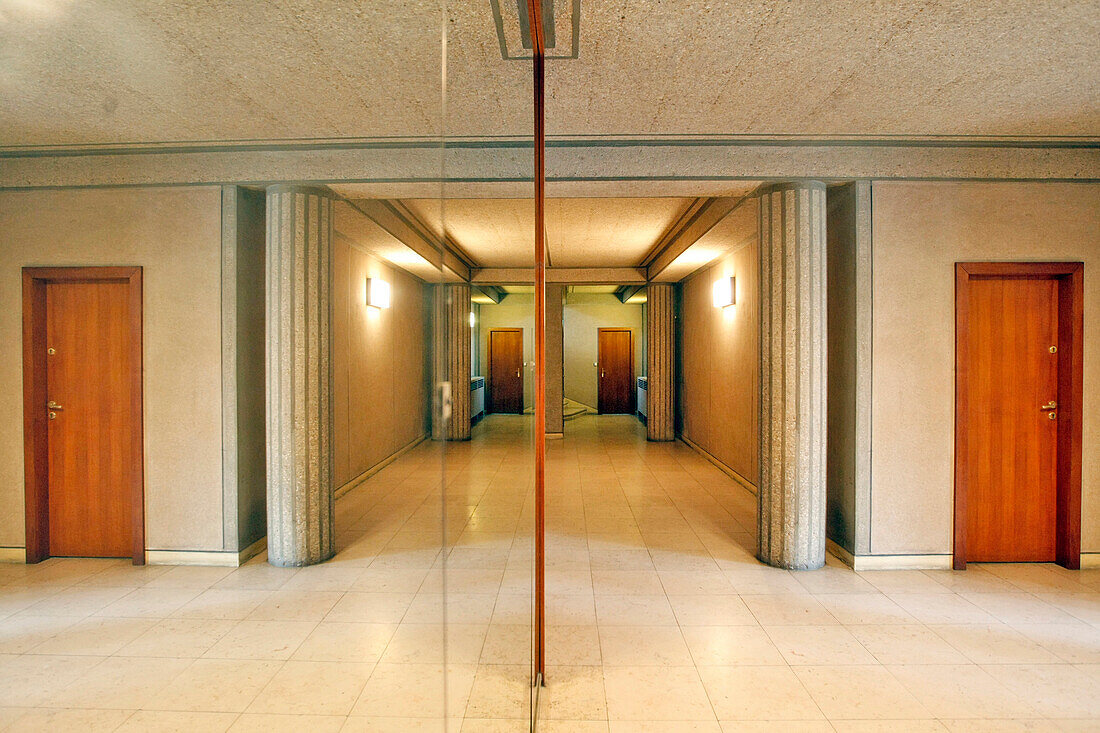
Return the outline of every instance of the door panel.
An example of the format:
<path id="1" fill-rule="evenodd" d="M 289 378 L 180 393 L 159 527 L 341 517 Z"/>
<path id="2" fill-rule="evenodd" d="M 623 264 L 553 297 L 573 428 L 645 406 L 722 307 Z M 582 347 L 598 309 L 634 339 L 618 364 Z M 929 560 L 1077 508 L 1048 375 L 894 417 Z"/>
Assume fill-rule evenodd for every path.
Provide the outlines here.
<path id="1" fill-rule="evenodd" d="M 633 362 L 633 342 L 631 330 L 626 329 L 598 329 L 598 411 L 602 414 L 613 414 L 634 413 L 636 392 L 635 393 Z"/>
<path id="2" fill-rule="evenodd" d="M 1058 410 L 1043 407 L 1058 400 L 1058 355 L 1051 347 L 1058 347 L 1058 287 L 1055 279 L 1009 278 L 972 279 L 969 288 L 969 359 L 966 366 L 969 388 L 966 466 L 968 485 L 966 518 L 967 561 L 1055 561 L 1057 541 L 1057 468 Z"/>
<path id="3" fill-rule="evenodd" d="M 50 555 L 120 557 L 132 554 L 131 439 L 131 352 L 128 284 L 121 282 L 55 282 L 46 284 L 46 379 L 48 400 L 60 405 L 47 422 L 49 547 Z"/>
<path id="4" fill-rule="evenodd" d="M 489 375 L 488 392 L 489 412 L 519 414 L 523 414 L 523 333 L 521 329 L 490 330 L 489 337 Z"/>

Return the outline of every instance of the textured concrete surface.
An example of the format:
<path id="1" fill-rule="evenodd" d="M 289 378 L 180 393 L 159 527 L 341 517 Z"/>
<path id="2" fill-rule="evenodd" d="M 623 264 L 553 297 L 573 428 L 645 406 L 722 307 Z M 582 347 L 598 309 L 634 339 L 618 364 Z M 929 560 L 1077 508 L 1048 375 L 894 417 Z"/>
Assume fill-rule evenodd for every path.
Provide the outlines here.
<path id="1" fill-rule="evenodd" d="M 791 569 L 815 569 L 825 562 L 827 337 L 826 330 L 826 204 L 824 184 L 807 182 L 777 186 L 760 194 L 761 312 L 760 366 L 761 382 L 759 513 L 759 559 L 770 565 Z"/>
<path id="2" fill-rule="evenodd" d="M 1082 552 L 1100 552 L 1100 450 L 1100 341 L 1100 184 L 888 183 L 873 182 L 874 279 L 872 503 L 871 551 L 876 554 L 950 554 L 952 545 L 955 338 L 954 263 L 960 261 L 1084 261 L 1084 366 L 1082 504 Z"/>
<path id="3" fill-rule="evenodd" d="M 801 133 L 1090 135 L 1100 127 L 1094 80 L 1100 77 L 1100 59 L 1093 40 L 1100 34 L 1097 6 L 1087 0 L 1052 3 L 988 0 L 984 2 L 776 3 L 765 0 L 680 0 L 675 3 L 596 0 L 582 3 L 578 59 L 550 63 L 547 76 L 547 123 L 554 134 L 797 134 Z M 489 2 L 482 0 L 447 2 L 447 117 L 441 107 L 441 8 L 439 2 L 345 3 L 317 0 L 294 3 L 109 3 L 26 2 L 5 4 L 0 46 L 4 49 L 4 99 L 0 120 L 6 144 L 282 139 L 350 136 L 531 135 L 530 65 L 503 59 Z"/>
<path id="4" fill-rule="evenodd" d="M 326 561 L 335 553 L 334 492 L 335 488 L 332 333 L 333 238 L 332 195 L 324 189 L 302 186 L 271 186 L 267 192 L 267 417 L 268 469 L 267 473 L 268 561 L 277 566 L 303 566 Z"/>
<path id="5" fill-rule="evenodd" d="M 149 549 L 184 550 L 219 550 L 223 548 L 222 427 L 220 318 L 221 191 L 216 187 L 105 190 L 0 192 L 0 547 L 24 545 L 24 480 L 20 268 L 24 266 L 89 266 L 140 265 L 143 269 L 145 496 L 146 541 Z"/>
<path id="6" fill-rule="evenodd" d="M 648 379 L 647 410 L 647 438 L 652 441 L 675 441 L 674 392 L 675 344 L 674 302 L 675 294 L 674 285 L 665 283 L 650 283 L 647 287 L 647 371 Z"/>
<path id="7" fill-rule="evenodd" d="M 469 323 L 470 303 L 470 285 L 441 284 L 433 286 L 433 354 L 434 372 L 432 377 L 433 389 L 438 389 L 441 383 L 449 383 L 451 391 L 451 415 L 445 420 L 437 407 L 432 410 L 432 438 L 438 440 L 468 440 L 470 436 L 470 410 L 471 328 Z"/>

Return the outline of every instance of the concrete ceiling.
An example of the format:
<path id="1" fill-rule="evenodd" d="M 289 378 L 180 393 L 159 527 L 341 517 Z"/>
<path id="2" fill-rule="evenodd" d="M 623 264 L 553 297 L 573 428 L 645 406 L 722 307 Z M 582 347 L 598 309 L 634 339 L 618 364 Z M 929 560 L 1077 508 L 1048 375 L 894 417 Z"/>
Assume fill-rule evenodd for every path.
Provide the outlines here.
<path id="1" fill-rule="evenodd" d="M 676 220 L 692 199 L 682 198 L 615 198 L 575 199 L 548 199 L 546 209 L 546 233 L 549 259 L 552 266 L 573 268 L 638 266 L 661 236 Z M 531 267 L 533 263 L 534 203 L 529 199 L 454 199 L 445 201 L 444 215 L 447 235 L 481 267 L 502 268 Z M 438 235 L 443 233 L 439 200 L 419 199 L 402 202 Z"/>
<path id="2" fill-rule="evenodd" d="M 547 124 L 550 135 L 976 135 L 1095 136 L 1100 129 L 1100 7 L 1096 0 L 931 0 L 796 2 L 761 0 L 582 0 L 578 58 L 549 62 Z M 264 140 L 401 136 L 525 136 L 530 134 L 530 66 L 524 62 L 503 60 L 488 0 L 447 0 L 447 120 L 441 121 L 440 51 L 441 3 L 434 0 L 347 3 L 334 0 L 186 0 L 0 0 L 0 146 L 189 141 Z"/>

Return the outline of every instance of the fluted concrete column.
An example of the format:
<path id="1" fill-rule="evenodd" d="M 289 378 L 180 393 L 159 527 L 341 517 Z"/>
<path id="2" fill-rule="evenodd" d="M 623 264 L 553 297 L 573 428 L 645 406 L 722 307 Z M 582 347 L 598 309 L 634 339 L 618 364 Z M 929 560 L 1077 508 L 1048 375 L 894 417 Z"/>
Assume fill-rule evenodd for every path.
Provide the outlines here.
<path id="1" fill-rule="evenodd" d="M 308 186 L 282 185 L 268 188 L 266 202 L 267 218 L 266 317 L 268 562 L 277 566 L 298 566 L 319 563 L 331 558 L 335 552 L 333 419 L 332 300 L 333 198 L 327 190 Z"/>
<path id="2" fill-rule="evenodd" d="M 546 435 L 553 437 L 560 437 L 564 434 L 563 337 L 563 309 L 566 286 L 552 283 L 546 285 L 545 295 L 546 307 L 546 384 L 545 391 L 546 413 Z"/>
<path id="3" fill-rule="evenodd" d="M 471 434 L 470 423 L 471 329 L 469 321 L 471 298 L 470 286 L 465 284 L 441 284 L 434 287 L 433 318 L 433 341 L 435 393 L 438 397 L 439 384 L 445 382 L 450 384 L 451 404 L 449 419 L 442 419 L 438 404 L 434 404 L 432 414 L 433 440 L 468 440 Z"/>
<path id="4" fill-rule="evenodd" d="M 816 181 L 775 186 L 761 193 L 759 213 L 761 275 L 760 279 L 761 315 L 760 363 L 761 385 L 759 512 L 759 559 L 769 565 L 793 569 L 811 569 L 823 566 L 825 555 L 827 380 L 826 299 L 826 208 L 825 185 Z"/>
<path id="5" fill-rule="evenodd" d="M 668 283 L 650 283 L 647 287 L 647 372 L 648 382 L 647 405 L 647 438 L 652 441 L 670 441 L 675 439 L 674 400 L 674 351 L 675 347 L 674 320 L 674 286 Z"/>

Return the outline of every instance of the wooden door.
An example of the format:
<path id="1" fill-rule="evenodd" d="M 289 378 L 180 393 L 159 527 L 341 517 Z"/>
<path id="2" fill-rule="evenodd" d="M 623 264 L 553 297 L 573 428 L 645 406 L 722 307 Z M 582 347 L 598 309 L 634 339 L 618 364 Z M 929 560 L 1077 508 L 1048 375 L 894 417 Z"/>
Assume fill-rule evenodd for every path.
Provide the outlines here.
<path id="1" fill-rule="evenodd" d="M 1058 387 L 1059 335 L 1058 284 L 1054 278 L 988 278 L 971 280 L 968 293 L 969 341 L 967 371 L 969 384 L 967 457 L 967 561 L 1018 561 L 1053 562 L 1056 558 L 1057 531 Z"/>
<path id="2" fill-rule="evenodd" d="M 599 328 L 598 333 L 598 413 L 603 414 L 616 414 L 631 413 L 635 411 L 636 396 L 634 374 L 634 362 L 632 333 L 629 329 L 613 328 Z"/>
<path id="3" fill-rule="evenodd" d="M 24 433 L 26 442 L 27 558 L 32 563 L 50 556 L 132 557 L 136 565 L 144 562 L 141 376 L 141 268 L 24 268 Z"/>
<path id="4" fill-rule="evenodd" d="M 489 348 L 488 411 L 494 413 L 522 414 L 524 386 L 523 377 L 523 329 L 494 329 L 489 331 Z"/>
<path id="5" fill-rule="evenodd" d="M 59 406 L 49 411 L 48 429 L 49 515 L 49 545 L 51 555 L 112 557 L 129 556 L 131 535 L 130 470 L 130 372 L 128 334 L 128 285 L 118 282 L 61 283 L 46 285 L 47 319 L 47 397 Z"/>

